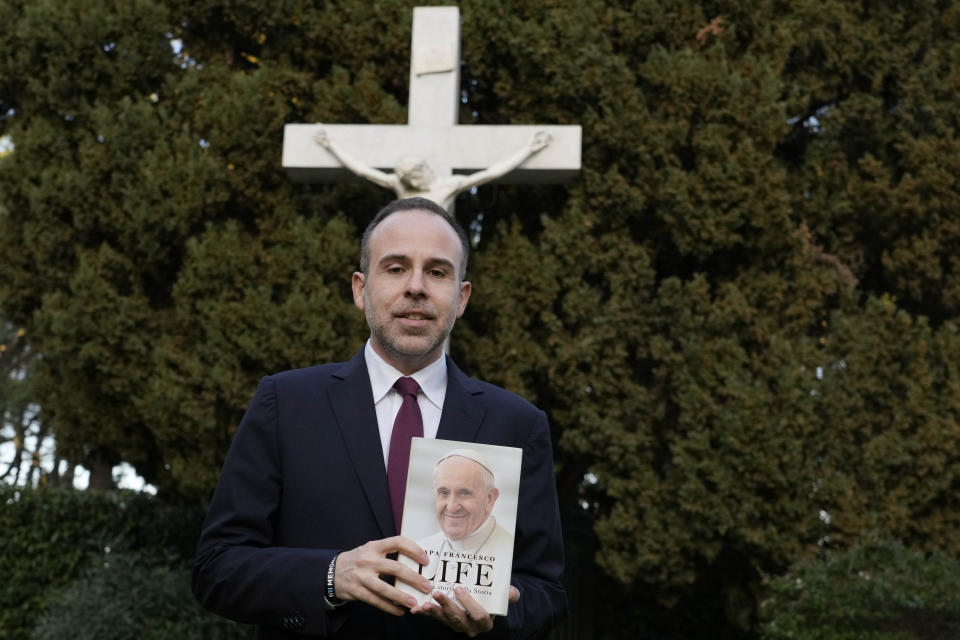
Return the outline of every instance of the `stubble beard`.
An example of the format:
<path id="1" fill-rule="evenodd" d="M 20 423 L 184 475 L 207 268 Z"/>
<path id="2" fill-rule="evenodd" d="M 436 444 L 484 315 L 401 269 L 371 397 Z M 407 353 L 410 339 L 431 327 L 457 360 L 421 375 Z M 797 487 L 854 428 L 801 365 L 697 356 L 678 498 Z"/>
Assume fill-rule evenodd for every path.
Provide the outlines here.
<path id="1" fill-rule="evenodd" d="M 427 356 L 442 346 L 451 332 L 456 318 L 455 314 L 451 314 L 450 319 L 439 335 L 432 335 L 429 327 L 424 329 L 423 333 L 411 333 L 401 334 L 390 330 L 390 320 L 382 321 L 377 315 L 366 291 L 364 291 L 365 315 L 372 337 L 379 346 L 399 361 Z M 405 338 L 415 338 L 414 344 L 409 346 L 404 345 Z M 426 339 L 425 343 L 420 338 Z"/>

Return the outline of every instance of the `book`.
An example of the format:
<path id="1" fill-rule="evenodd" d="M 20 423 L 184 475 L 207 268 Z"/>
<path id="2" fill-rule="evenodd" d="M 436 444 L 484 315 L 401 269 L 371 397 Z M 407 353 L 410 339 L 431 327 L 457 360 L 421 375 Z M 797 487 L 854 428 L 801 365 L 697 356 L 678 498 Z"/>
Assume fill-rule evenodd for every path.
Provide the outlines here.
<path id="1" fill-rule="evenodd" d="M 518 448 L 436 439 L 412 438 L 401 533 L 418 543 L 431 559 L 427 566 L 401 554 L 399 560 L 433 582 L 434 590 L 442 592 L 455 600 L 454 587 L 461 586 L 492 615 L 507 615 L 521 468 L 522 450 Z M 419 605 L 432 597 L 399 580 L 397 587 L 416 597 Z"/>

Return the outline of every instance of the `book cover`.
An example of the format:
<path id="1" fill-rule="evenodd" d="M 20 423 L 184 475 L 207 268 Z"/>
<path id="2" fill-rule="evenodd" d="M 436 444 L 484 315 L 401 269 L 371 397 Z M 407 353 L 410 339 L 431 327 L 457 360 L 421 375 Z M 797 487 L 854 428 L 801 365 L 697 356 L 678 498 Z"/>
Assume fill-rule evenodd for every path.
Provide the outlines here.
<path id="1" fill-rule="evenodd" d="M 517 448 L 435 439 L 413 438 L 412 442 L 401 530 L 401 534 L 417 542 L 430 557 L 430 563 L 424 566 L 401 554 L 400 560 L 433 582 L 434 588 L 455 599 L 453 589 L 460 585 L 491 614 L 507 615 L 522 456 L 522 450 Z M 421 604 L 431 597 L 400 581 L 398 587 L 416 597 Z"/>

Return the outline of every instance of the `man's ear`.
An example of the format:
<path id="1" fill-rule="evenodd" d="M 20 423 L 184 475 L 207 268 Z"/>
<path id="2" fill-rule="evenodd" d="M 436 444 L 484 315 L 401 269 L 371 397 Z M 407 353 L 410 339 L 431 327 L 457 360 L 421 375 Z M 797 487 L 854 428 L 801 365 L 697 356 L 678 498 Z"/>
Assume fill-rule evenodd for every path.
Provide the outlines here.
<path id="1" fill-rule="evenodd" d="M 355 304 L 361 311 L 365 310 L 364 298 L 363 294 L 365 286 L 365 277 L 363 273 L 359 272 L 354 272 L 352 276 L 352 291 Z"/>
<path id="2" fill-rule="evenodd" d="M 495 503 L 498 498 L 500 493 L 498 488 L 495 487 L 490 490 L 488 495 L 489 499 L 489 503 L 491 506 Z"/>
<path id="3" fill-rule="evenodd" d="M 470 281 L 464 281 L 460 283 L 459 303 L 456 318 L 460 318 L 464 312 L 466 308 L 472 288 Z"/>

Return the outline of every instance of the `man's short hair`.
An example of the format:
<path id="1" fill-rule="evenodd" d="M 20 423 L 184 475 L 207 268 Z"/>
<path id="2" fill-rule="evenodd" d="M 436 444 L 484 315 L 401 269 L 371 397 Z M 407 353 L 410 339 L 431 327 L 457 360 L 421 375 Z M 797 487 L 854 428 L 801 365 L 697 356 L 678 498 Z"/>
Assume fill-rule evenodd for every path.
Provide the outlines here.
<path id="1" fill-rule="evenodd" d="M 439 216 L 445 220 L 455 232 L 460 240 L 462 251 L 461 263 L 458 276 L 462 282 L 466 277 L 466 270 L 469 254 L 469 240 L 464 228 L 442 207 L 430 199 L 418 197 L 404 199 L 394 200 L 379 211 L 364 230 L 361 241 L 360 270 L 365 276 L 369 275 L 369 239 L 373 231 L 384 219 L 397 212 L 411 210 L 425 210 Z"/>

